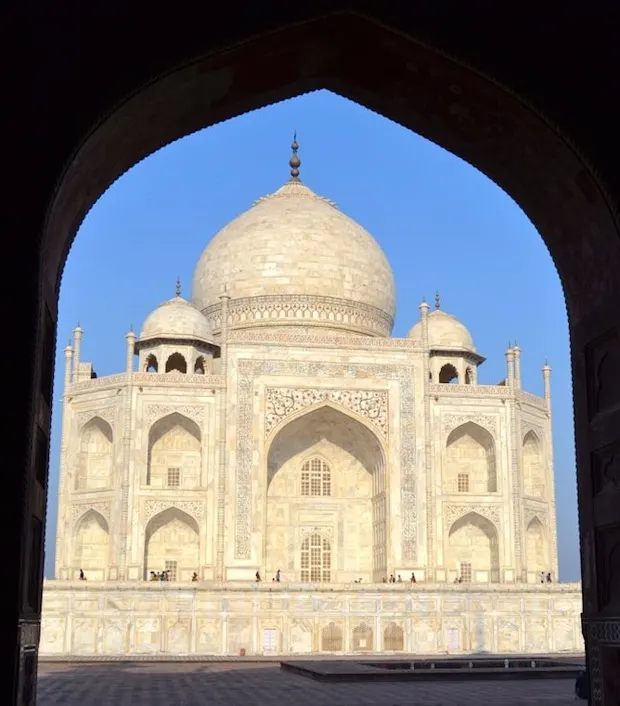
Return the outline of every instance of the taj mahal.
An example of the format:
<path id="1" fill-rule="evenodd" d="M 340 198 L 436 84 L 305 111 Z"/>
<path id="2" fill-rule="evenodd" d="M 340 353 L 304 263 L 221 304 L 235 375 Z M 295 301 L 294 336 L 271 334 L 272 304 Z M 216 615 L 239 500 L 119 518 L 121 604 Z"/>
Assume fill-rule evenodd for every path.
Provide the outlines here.
<path id="1" fill-rule="evenodd" d="M 297 141 L 293 143 L 289 181 L 229 223 L 209 241 L 196 265 L 190 297 L 177 284 L 176 295 L 153 309 L 138 332 L 126 333 L 126 370 L 100 378 L 80 353 L 84 332 L 78 325 L 65 352 L 55 577 L 44 582 L 41 655 L 223 655 L 400 652 L 423 654 L 488 652 L 554 653 L 582 651 L 580 584 L 559 582 L 553 464 L 551 367 L 541 365 L 540 395 L 521 388 L 521 349 L 508 345 L 503 380 L 481 385 L 478 372 L 485 360 L 464 323 L 448 313 L 439 297 L 422 304 L 406 338 L 392 338 L 397 293 L 391 267 L 377 241 L 357 223 L 301 181 Z M 164 571 L 168 581 L 152 581 Z"/>

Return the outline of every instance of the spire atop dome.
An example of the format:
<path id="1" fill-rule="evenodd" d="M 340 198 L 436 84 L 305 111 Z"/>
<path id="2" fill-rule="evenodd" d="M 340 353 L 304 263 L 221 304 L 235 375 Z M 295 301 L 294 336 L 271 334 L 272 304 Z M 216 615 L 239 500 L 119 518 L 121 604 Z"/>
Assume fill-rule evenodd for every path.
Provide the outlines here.
<path id="1" fill-rule="evenodd" d="M 294 132 L 293 141 L 291 147 L 292 151 L 292 155 L 289 162 L 291 169 L 290 173 L 291 177 L 290 181 L 296 182 L 300 181 L 299 176 L 299 168 L 301 165 L 301 161 L 297 154 L 299 147 L 296 136 L 296 131 Z"/>
<path id="2" fill-rule="evenodd" d="M 439 290 L 437 290 L 435 296 L 435 309 L 438 310 L 440 309 L 440 295 Z"/>
<path id="3" fill-rule="evenodd" d="M 179 297 L 181 296 L 181 282 L 179 277 L 177 277 L 176 284 L 176 296 Z"/>

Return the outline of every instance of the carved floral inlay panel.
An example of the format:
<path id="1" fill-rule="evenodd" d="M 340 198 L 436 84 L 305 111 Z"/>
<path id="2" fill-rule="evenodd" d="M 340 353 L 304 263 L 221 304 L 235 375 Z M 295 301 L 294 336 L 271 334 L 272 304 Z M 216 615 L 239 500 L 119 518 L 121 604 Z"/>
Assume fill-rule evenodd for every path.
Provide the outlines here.
<path id="1" fill-rule="evenodd" d="M 147 500 L 144 505 L 144 519 L 146 523 L 155 516 L 164 511 L 172 508 L 176 508 L 187 514 L 197 520 L 200 520 L 204 514 L 204 502 L 199 500 L 192 501 L 162 500 Z"/>
<path id="2" fill-rule="evenodd" d="M 497 439 L 497 418 L 492 415 L 468 414 L 451 414 L 443 417 L 443 429 L 444 435 L 448 435 L 455 429 L 466 423 L 470 422 L 477 425 L 490 432 Z"/>
<path id="3" fill-rule="evenodd" d="M 109 522 L 110 518 L 110 509 L 111 507 L 109 502 L 93 502 L 91 503 L 81 503 L 72 505 L 71 510 L 71 520 L 74 522 L 85 515 L 88 511 L 92 510 L 100 514 Z"/>
<path id="4" fill-rule="evenodd" d="M 88 410 L 77 413 L 78 426 L 81 428 L 90 421 L 95 418 L 98 417 L 107 422 L 113 427 L 115 425 L 117 413 L 117 408 L 108 406 L 104 408 Z"/>
<path id="5" fill-rule="evenodd" d="M 404 561 L 416 560 L 417 544 L 416 461 L 413 378 L 413 368 L 396 365 L 387 365 L 328 363 L 310 361 L 268 361 L 238 360 L 237 401 L 237 439 L 235 481 L 236 504 L 235 521 L 235 559 L 251 559 L 252 512 L 253 506 L 252 479 L 254 449 L 257 441 L 253 436 L 253 402 L 257 378 L 279 376 L 306 378 L 326 377 L 365 378 L 371 377 L 376 380 L 397 381 L 399 385 L 401 436 L 400 448 L 401 484 L 402 549 Z"/>
<path id="6" fill-rule="evenodd" d="M 314 405 L 322 403 L 332 403 L 345 408 L 364 418 L 373 426 L 382 438 L 386 439 L 388 435 L 388 392 L 384 390 L 355 390 L 333 389 L 289 388 L 280 388 L 268 387 L 265 392 L 266 400 L 265 425 L 265 436 L 267 436 L 286 419 L 297 412 Z"/>
<path id="7" fill-rule="evenodd" d="M 500 507 L 495 505 L 488 505 L 474 504 L 470 505 L 460 504 L 448 504 L 444 506 L 444 516 L 448 527 L 451 527 L 459 519 L 470 513 L 475 513 L 491 521 L 499 532 L 500 516 Z"/>
<path id="8" fill-rule="evenodd" d="M 204 415 L 204 408 L 199 406 L 177 405 L 167 405 L 155 404 L 146 406 L 144 414 L 144 418 L 148 426 L 152 425 L 157 420 L 174 413 L 184 416 L 194 421 L 201 427 L 203 423 Z"/>

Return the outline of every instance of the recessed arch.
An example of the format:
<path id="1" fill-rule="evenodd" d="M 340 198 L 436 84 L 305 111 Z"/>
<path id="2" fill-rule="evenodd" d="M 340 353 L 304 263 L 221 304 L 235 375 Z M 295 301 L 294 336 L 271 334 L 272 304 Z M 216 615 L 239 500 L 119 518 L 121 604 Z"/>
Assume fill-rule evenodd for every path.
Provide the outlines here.
<path id="1" fill-rule="evenodd" d="M 194 365 L 194 374 L 198 374 L 203 375 L 206 373 L 206 368 L 205 357 L 201 355 L 196 358 Z"/>
<path id="2" fill-rule="evenodd" d="M 76 462 L 74 484 L 75 490 L 80 491 L 100 490 L 108 488 L 111 484 L 112 478 L 114 455 L 114 437 L 111 425 L 99 416 L 94 416 L 80 429 L 79 450 Z"/>
<path id="3" fill-rule="evenodd" d="M 146 484 L 155 487 L 168 487 L 191 488 L 200 485 L 202 458 L 202 434 L 200 428 L 196 422 L 176 411 L 159 419 L 150 427 L 148 435 L 148 448 Z"/>
<path id="4" fill-rule="evenodd" d="M 165 372 L 170 373 L 176 372 L 182 374 L 187 374 L 187 362 L 184 356 L 178 352 L 174 352 L 166 359 Z"/>
<path id="5" fill-rule="evenodd" d="M 526 496 L 542 499 L 546 494 L 545 482 L 544 459 L 542 445 L 540 438 L 533 430 L 529 430 L 523 437 L 522 450 L 523 486 L 523 491 Z"/>
<path id="6" fill-rule="evenodd" d="M 444 454 L 443 473 L 443 480 L 444 492 L 449 494 L 462 492 L 482 494 L 498 491 L 496 447 L 494 437 L 488 430 L 474 422 L 468 421 L 452 430 L 447 437 Z"/>
<path id="7" fill-rule="evenodd" d="M 538 516 L 534 516 L 529 521 L 526 528 L 525 539 L 525 555 L 528 582 L 539 583 L 541 571 L 545 573 L 550 572 L 547 533 L 544 524 Z"/>
<path id="8" fill-rule="evenodd" d="M 374 436 L 384 455 L 388 452 L 385 443 L 376 427 L 365 418 L 354 411 L 342 405 L 340 405 L 330 400 L 324 400 L 307 406 L 290 414 L 280 421 L 269 433 L 266 438 L 265 449 L 267 454 L 272 444 L 280 432 L 291 423 L 296 420 L 323 408 L 329 408 L 335 412 L 340 413 L 356 421 L 364 427 Z"/>
<path id="9" fill-rule="evenodd" d="M 448 529 L 445 556 L 445 563 L 448 569 L 455 577 L 472 582 L 499 582 L 499 545 L 498 530 L 493 522 L 475 511 L 471 511 L 456 520 Z"/>
<path id="10" fill-rule="evenodd" d="M 382 445 L 375 432 L 352 415 L 331 405 L 322 404 L 303 410 L 303 414 L 292 417 L 280 427 L 268 446 L 266 461 L 265 537 L 264 552 L 266 571 L 272 573 L 285 567 L 301 576 L 302 568 L 300 559 L 290 553 L 308 527 L 328 527 L 334 536 L 356 536 L 355 549 L 340 553 L 340 545 L 334 545 L 333 550 L 341 559 L 341 564 L 333 566 L 333 582 L 352 582 L 361 578 L 366 582 L 377 580 L 385 574 L 387 555 L 388 500 L 385 458 Z M 329 501 L 331 510 L 327 520 L 316 509 L 317 496 L 303 493 L 304 473 L 313 471 L 305 465 L 316 458 L 320 473 L 321 502 Z M 329 485 L 324 485 L 328 468 Z M 372 551 L 362 550 L 363 546 L 372 547 Z M 323 492 L 327 487 L 329 495 Z"/>
<path id="11" fill-rule="evenodd" d="M 76 522 L 74 528 L 74 539 L 73 566 L 76 571 L 83 569 L 88 578 L 101 580 L 106 579 L 109 562 L 110 536 L 108 523 L 105 517 L 94 509 L 90 507 Z"/>
<path id="12" fill-rule="evenodd" d="M 144 541 L 144 579 L 147 581 L 152 572 L 158 573 L 169 570 L 173 579 L 180 580 L 189 580 L 194 572 L 199 572 L 200 560 L 200 531 L 196 518 L 172 505 L 150 519 L 145 528 Z"/>

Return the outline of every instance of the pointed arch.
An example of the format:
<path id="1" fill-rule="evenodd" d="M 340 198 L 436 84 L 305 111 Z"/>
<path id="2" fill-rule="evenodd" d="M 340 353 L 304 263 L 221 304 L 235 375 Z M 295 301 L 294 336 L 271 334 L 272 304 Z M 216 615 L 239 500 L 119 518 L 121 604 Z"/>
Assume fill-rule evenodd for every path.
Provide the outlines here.
<path id="1" fill-rule="evenodd" d="M 171 506 L 151 518 L 145 527 L 144 546 L 144 577 L 147 581 L 151 571 L 155 572 L 170 571 L 172 580 L 189 580 L 194 572 L 199 572 L 200 560 L 200 532 L 198 524 L 195 518 L 176 507 Z"/>
<path id="2" fill-rule="evenodd" d="M 176 411 L 159 419 L 150 427 L 148 437 L 148 451 L 146 484 L 153 487 L 190 488 L 199 486 L 202 462 L 202 436 L 200 428 L 196 422 Z"/>
<path id="3" fill-rule="evenodd" d="M 93 416 L 82 428 L 80 433 L 79 448 L 75 477 L 75 489 L 79 491 L 98 490 L 110 487 L 112 479 L 114 440 L 113 431 L 111 425 L 99 416 Z"/>
<path id="4" fill-rule="evenodd" d="M 544 463 L 541 440 L 534 431 L 530 430 L 524 435 L 522 447 L 523 489 L 524 494 L 528 497 L 532 497 L 541 499 L 545 497 L 545 482 Z"/>
<path id="5" fill-rule="evenodd" d="M 353 629 L 352 638 L 352 650 L 355 652 L 368 652 L 373 651 L 373 637 L 374 637 L 372 628 L 367 623 L 363 622 Z"/>
<path id="6" fill-rule="evenodd" d="M 75 523 L 74 532 L 74 541 L 73 564 L 76 569 L 84 569 L 92 578 L 105 579 L 109 563 L 109 526 L 105 517 L 97 511 L 91 508 L 86 511 Z"/>
<path id="7" fill-rule="evenodd" d="M 194 374 L 204 375 L 206 372 L 206 368 L 205 357 L 201 355 L 196 358 L 194 365 Z"/>
<path id="8" fill-rule="evenodd" d="M 166 361 L 165 370 L 166 373 L 177 372 L 183 374 L 187 374 L 187 362 L 184 356 L 180 352 L 176 352 L 171 354 Z"/>
<path id="9" fill-rule="evenodd" d="M 539 517 L 535 515 L 527 524 L 525 536 L 526 554 L 526 562 L 528 581 L 537 583 L 539 580 L 540 573 L 549 571 L 547 539 L 545 526 Z"/>
<path id="10" fill-rule="evenodd" d="M 303 409 L 302 413 L 288 419 L 267 445 L 264 547 L 266 573 L 275 573 L 278 568 L 287 567 L 296 571 L 298 578 L 307 580 L 308 571 L 299 549 L 299 539 L 307 528 L 329 524 L 331 530 L 336 530 L 336 523 L 341 523 L 344 531 L 357 538 L 338 565 L 333 561 L 330 580 L 346 582 L 361 578 L 366 582 L 381 580 L 386 570 L 387 552 L 388 494 L 385 457 L 381 441 L 367 423 L 363 423 L 355 416 L 330 404 L 322 404 Z M 316 514 L 317 495 L 325 496 L 329 493 L 333 509 L 328 520 Z"/>
<path id="11" fill-rule="evenodd" d="M 455 366 L 449 363 L 445 363 L 440 369 L 438 379 L 439 383 L 444 384 L 458 384 L 458 372 Z"/>
<path id="12" fill-rule="evenodd" d="M 158 361 L 156 356 L 151 353 L 146 357 L 144 365 L 144 372 L 149 373 L 158 373 Z"/>
<path id="13" fill-rule="evenodd" d="M 497 467 L 495 441 L 492 435 L 488 430 L 473 422 L 468 421 L 451 431 L 446 441 L 443 468 L 443 480 L 444 492 L 450 494 L 462 492 L 468 492 L 480 494 L 497 491 Z"/>
<path id="14" fill-rule="evenodd" d="M 446 565 L 451 572 L 465 581 L 482 582 L 499 582 L 499 533 L 495 524 L 475 511 L 472 511 L 457 519 L 448 530 L 448 539 L 446 549 Z"/>
<path id="15" fill-rule="evenodd" d="M 465 384 L 468 385 L 473 385 L 474 383 L 474 377 L 473 370 L 471 366 L 467 366 L 466 370 L 465 371 Z"/>

